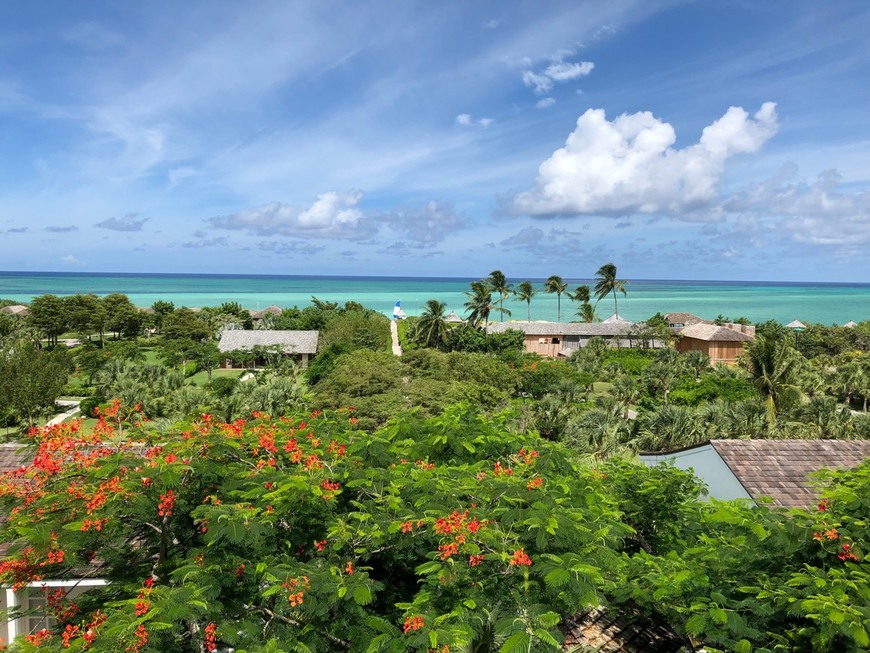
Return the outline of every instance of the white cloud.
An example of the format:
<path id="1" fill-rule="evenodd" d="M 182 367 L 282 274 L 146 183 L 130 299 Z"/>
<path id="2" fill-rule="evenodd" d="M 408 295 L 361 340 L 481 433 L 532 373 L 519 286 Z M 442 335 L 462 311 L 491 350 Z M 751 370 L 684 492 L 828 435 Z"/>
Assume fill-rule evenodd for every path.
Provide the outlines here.
<path id="1" fill-rule="evenodd" d="M 566 145 L 541 164 L 535 186 L 531 191 L 517 195 L 512 202 L 513 210 L 531 215 L 656 213 L 677 215 L 693 220 L 710 221 L 718 216 L 688 215 L 691 211 L 711 207 L 718 198 L 717 185 L 727 159 L 736 154 L 755 152 L 776 133 L 778 126 L 774 102 L 767 102 L 751 117 L 742 108 L 732 107 L 720 118 L 703 130 L 699 143 L 680 149 L 673 148 L 676 137 L 673 127 L 647 112 L 621 115 L 610 122 L 602 109 L 589 109 L 578 119 L 576 129 L 568 137 Z"/>
<path id="2" fill-rule="evenodd" d="M 325 238 L 358 239 L 372 235 L 364 223 L 364 213 L 357 207 L 363 196 L 361 191 L 350 191 L 345 193 L 330 192 L 322 193 L 311 206 L 303 210 L 278 202 L 273 202 L 264 206 L 244 210 L 234 214 L 209 218 L 208 222 L 215 228 L 231 230 L 240 230 L 259 235 L 281 235 L 305 238 Z"/>
<path id="3" fill-rule="evenodd" d="M 127 232 L 137 231 L 141 231 L 143 226 L 148 220 L 148 218 L 142 219 L 138 219 L 137 213 L 129 213 L 120 218 L 112 217 L 95 224 L 95 226 L 111 230 Z"/>
<path id="4" fill-rule="evenodd" d="M 196 177 L 200 174 L 195 168 L 184 166 L 185 167 L 172 168 L 167 173 L 167 177 L 169 184 L 169 188 L 173 188 L 185 179 Z"/>
<path id="5" fill-rule="evenodd" d="M 464 113 L 456 116 L 455 122 L 460 126 L 469 127 L 476 125 L 486 128 L 490 126 L 495 120 L 491 118 L 483 118 L 474 120 L 470 114 Z"/>
<path id="6" fill-rule="evenodd" d="M 535 106 L 540 109 L 547 108 L 554 105 L 556 102 L 555 98 L 551 97 L 547 97 L 538 101 Z"/>
<path id="7" fill-rule="evenodd" d="M 80 266 L 84 264 L 84 262 L 80 260 L 71 254 L 67 254 L 62 257 L 61 260 L 64 264 L 74 266 Z"/>
<path id="8" fill-rule="evenodd" d="M 548 77 L 555 81 L 566 81 L 575 79 L 590 74 L 594 67 L 594 63 L 586 61 L 575 63 L 564 62 L 560 60 L 554 62 L 545 69 L 544 74 Z"/>
<path id="9" fill-rule="evenodd" d="M 468 220 L 456 212 L 452 205 L 430 201 L 425 206 L 395 210 L 378 217 L 379 221 L 388 224 L 390 229 L 406 239 L 408 246 L 414 248 L 423 248 L 430 247 L 442 241 L 447 236 L 464 228 L 469 224 Z"/>
<path id="10" fill-rule="evenodd" d="M 486 29 L 496 29 L 500 26 L 501 21 L 497 19 L 491 19 L 484 22 L 482 26 Z"/>
<path id="11" fill-rule="evenodd" d="M 576 62 L 569 62 L 563 61 L 563 57 L 571 53 L 562 52 L 551 57 L 551 62 L 543 71 L 537 72 L 527 70 L 523 72 L 522 79 L 526 86 L 532 88 L 536 94 L 542 95 L 552 90 L 555 82 L 565 82 L 589 75 L 594 68 L 594 63 L 586 61 Z"/>

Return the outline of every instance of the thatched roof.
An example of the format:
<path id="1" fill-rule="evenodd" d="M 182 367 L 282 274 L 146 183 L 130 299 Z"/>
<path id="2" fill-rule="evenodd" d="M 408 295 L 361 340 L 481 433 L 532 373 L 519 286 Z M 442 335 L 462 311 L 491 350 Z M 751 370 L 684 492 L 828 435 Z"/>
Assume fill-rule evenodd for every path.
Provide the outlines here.
<path id="1" fill-rule="evenodd" d="M 703 341 L 734 342 L 747 342 L 753 340 L 751 336 L 726 327 L 713 324 L 708 324 L 698 323 L 686 327 L 680 330 L 679 334 L 684 337 Z"/>
<path id="2" fill-rule="evenodd" d="M 547 337 L 561 337 L 569 335 L 592 337 L 596 336 L 603 337 L 611 337 L 627 335 L 634 323 L 626 322 L 596 323 L 537 322 L 501 322 L 497 323 L 490 323 L 487 328 L 487 333 L 499 333 L 510 329 L 522 331 L 527 335 Z"/>
<path id="3" fill-rule="evenodd" d="M 859 325 L 855 322 L 850 320 L 850 321 L 844 324 L 843 326 L 847 328 L 854 328 L 858 326 Z"/>
<path id="4" fill-rule="evenodd" d="M 822 468 L 853 468 L 870 456 L 870 440 L 712 440 L 710 443 L 753 499 L 764 496 L 772 498 L 774 505 L 786 507 L 811 507 L 818 499 L 818 494 L 811 485 L 807 475 Z"/>
<path id="5" fill-rule="evenodd" d="M 280 347 L 284 353 L 313 354 L 317 352 L 318 331 L 270 330 L 229 330 L 223 332 L 218 347 L 219 351 L 224 352 L 239 350 L 250 351 L 257 347 Z"/>
<path id="6" fill-rule="evenodd" d="M 0 313 L 11 315 L 22 316 L 26 316 L 29 312 L 29 308 L 24 305 L 7 305 L 9 306 L 0 307 Z"/>
<path id="7" fill-rule="evenodd" d="M 796 319 L 786 325 L 786 328 L 797 329 L 805 329 L 806 325 Z"/>
<path id="8" fill-rule="evenodd" d="M 451 311 L 451 313 L 444 319 L 448 323 L 461 323 L 466 322 L 454 312 L 456 311 Z"/>
<path id="9" fill-rule="evenodd" d="M 673 630 L 626 606 L 608 608 L 598 607 L 564 619 L 560 626 L 565 638 L 562 651 L 592 650 L 604 653 L 675 653 L 686 650 L 686 643 Z"/>
<path id="10" fill-rule="evenodd" d="M 608 324 L 632 324 L 631 322 L 622 318 L 618 313 L 614 313 L 609 317 L 601 323 Z"/>

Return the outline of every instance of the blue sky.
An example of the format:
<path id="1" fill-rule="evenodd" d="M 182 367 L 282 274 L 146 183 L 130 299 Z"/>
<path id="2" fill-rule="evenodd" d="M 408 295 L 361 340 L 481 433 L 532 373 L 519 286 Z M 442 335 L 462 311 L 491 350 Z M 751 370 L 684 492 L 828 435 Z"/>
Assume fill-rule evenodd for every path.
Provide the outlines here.
<path id="1" fill-rule="evenodd" d="M 658 2 L 654 0 L 574 2 L 86 2 L 3 3 L 0 7 L 0 270 L 484 276 L 497 267 L 511 277 L 590 277 L 603 262 L 614 261 L 625 278 L 870 281 L 870 9 L 864 0 L 830 3 L 795 1 Z"/>

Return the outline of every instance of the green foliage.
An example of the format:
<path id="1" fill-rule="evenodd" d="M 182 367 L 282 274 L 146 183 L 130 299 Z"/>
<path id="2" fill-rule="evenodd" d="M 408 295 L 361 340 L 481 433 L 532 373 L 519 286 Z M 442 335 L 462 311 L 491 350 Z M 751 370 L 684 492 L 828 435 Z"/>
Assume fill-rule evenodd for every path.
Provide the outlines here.
<path id="1" fill-rule="evenodd" d="M 721 377 L 713 374 L 707 374 L 698 382 L 693 377 L 685 376 L 680 379 L 669 394 L 669 399 L 672 403 L 690 406 L 695 406 L 717 400 L 729 402 L 737 402 L 751 399 L 757 396 L 757 391 L 746 379 Z"/>
<path id="2" fill-rule="evenodd" d="M 29 425 L 33 424 L 36 418 L 51 411 L 57 398 L 66 384 L 73 365 L 71 357 L 64 347 L 51 350 L 38 349 L 31 343 L 19 343 L 7 352 L 0 350 L 0 414 L 10 413 L 15 417 Z"/>
<path id="3" fill-rule="evenodd" d="M 653 351 L 643 349 L 627 348 L 607 348 L 603 353 L 602 359 L 604 364 L 611 363 L 617 363 L 624 372 L 631 374 L 637 374 L 643 371 L 653 361 L 655 354 Z"/>

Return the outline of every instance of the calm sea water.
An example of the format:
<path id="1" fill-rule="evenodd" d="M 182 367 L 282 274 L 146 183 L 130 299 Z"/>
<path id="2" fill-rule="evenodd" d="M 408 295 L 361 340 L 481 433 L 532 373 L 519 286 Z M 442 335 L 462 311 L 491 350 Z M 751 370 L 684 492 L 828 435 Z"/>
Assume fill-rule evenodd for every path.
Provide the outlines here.
<path id="1" fill-rule="evenodd" d="M 307 306 L 313 295 L 323 300 L 341 302 L 352 300 L 390 315 L 397 300 L 409 316 L 421 313 L 426 300 L 433 298 L 446 302 L 448 308 L 462 315 L 471 279 L 388 277 L 340 277 L 83 273 L 34 273 L 0 272 L 0 298 L 28 302 L 35 296 L 48 293 L 63 295 L 79 293 L 126 293 L 137 306 L 148 306 L 157 300 L 171 301 L 177 306 L 200 307 L 235 301 L 248 308 L 261 309 L 273 304 L 282 307 Z M 627 297 L 618 296 L 619 312 L 625 319 L 642 320 L 658 312 L 690 312 L 710 320 L 720 314 L 733 318 L 743 316 L 755 321 L 774 319 L 784 323 L 796 319 L 827 324 L 870 319 L 870 284 L 738 282 L 630 280 Z M 557 320 L 557 297 L 541 292 L 531 301 L 531 320 Z M 526 320 L 526 303 L 508 299 L 504 306 L 513 312 L 512 319 Z M 578 306 L 562 295 L 562 320 L 571 320 Z M 602 319 L 613 313 L 613 301 L 611 297 L 598 304 L 597 312 Z M 590 280 L 567 280 L 570 290 Z M 531 279 L 539 289 L 543 286 L 543 279 Z M 510 279 L 515 284 L 523 279 Z"/>

